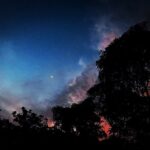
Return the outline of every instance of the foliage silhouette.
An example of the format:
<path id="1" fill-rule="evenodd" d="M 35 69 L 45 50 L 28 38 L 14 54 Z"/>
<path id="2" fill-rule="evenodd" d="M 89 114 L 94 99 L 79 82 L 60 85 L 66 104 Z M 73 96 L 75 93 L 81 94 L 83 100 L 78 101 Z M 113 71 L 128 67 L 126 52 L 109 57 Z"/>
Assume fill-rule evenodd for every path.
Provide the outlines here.
<path id="1" fill-rule="evenodd" d="M 99 83 L 93 87 L 88 91 L 89 96 L 93 98 L 97 107 L 99 114 L 105 117 L 110 123 L 112 127 L 112 133 L 116 136 L 127 140 L 133 143 L 140 144 L 141 146 L 149 144 L 148 139 L 150 139 L 150 92 L 149 88 L 150 80 L 150 27 L 148 22 L 143 22 L 132 27 L 124 34 L 118 39 L 114 40 L 106 49 L 102 54 L 100 58 L 97 62 L 97 64 L 99 71 Z"/>
<path id="2" fill-rule="evenodd" d="M 45 119 L 42 115 L 38 115 L 32 112 L 32 110 L 28 110 L 24 107 L 22 107 L 21 110 L 22 112 L 21 113 L 17 113 L 15 110 L 12 114 L 14 118 L 13 121 L 18 124 L 21 128 L 28 128 L 33 129 L 47 127 L 47 119 Z"/>
<path id="3" fill-rule="evenodd" d="M 100 120 L 98 115 L 97 115 L 95 111 L 95 107 L 93 102 L 92 99 L 88 98 L 87 99 L 79 104 L 73 104 L 70 108 L 54 107 L 53 110 L 53 118 L 56 122 L 56 128 L 60 129 L 63 132 L 69 134 L 74 134 L 74 135 L 86 138 L 91 138 L 95 139 L 95 142 L 98 138 L 97 137 L 105 133 L 101 130 L 99 123 Z"/>

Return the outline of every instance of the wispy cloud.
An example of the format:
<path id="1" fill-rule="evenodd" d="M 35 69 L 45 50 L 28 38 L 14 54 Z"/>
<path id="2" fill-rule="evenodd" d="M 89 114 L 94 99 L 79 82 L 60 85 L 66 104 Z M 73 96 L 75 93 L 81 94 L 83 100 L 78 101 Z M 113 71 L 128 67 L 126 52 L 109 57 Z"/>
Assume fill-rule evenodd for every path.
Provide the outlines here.
<path id="1" fill-rule="evenodd" d="M 86 98 L 87 94 L 87 90 L 91 88 L 95 83 L 96 82 L 98 73 L 95 65 L 93 64 L 91 65 L 87 65 L 87 66 L 81 74 L 77 76 L 69 82 L 62 92 L 55 96 L 54 101 L 53 99 L 54 105 L 70 105 L 74 103 L 78 103 L 82 101 Z"/>
<path id="2" fill-rule="evenodd" d="M 104 17 L 100 17 L 102 18 L 98 19 L 94 25 L 92 32 L 91 38 L 92 48 L 98 50 L 98 51 L 103 50 L 116 38 L 122 33 L 122 29 L 120 28 L 119 27 L 116 23 L 111 20 L 111 16 L 106 16 Z"/>
<path id="3" fill-rule="evenodd" d="M 86 68 L 86 64 L 83 58 L 80 58 L 78 62 L 79 66 L 84 67 L 82 68 Z"/>

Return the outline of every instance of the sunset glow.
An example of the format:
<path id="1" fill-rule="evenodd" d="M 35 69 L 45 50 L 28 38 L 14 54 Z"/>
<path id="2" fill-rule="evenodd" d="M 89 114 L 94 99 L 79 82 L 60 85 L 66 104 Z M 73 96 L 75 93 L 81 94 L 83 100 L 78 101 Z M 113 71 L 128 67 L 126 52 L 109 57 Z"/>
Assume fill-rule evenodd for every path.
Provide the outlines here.
<path id="1" fill-rule="evenodd" d="M 51 119 L 48 119 L 47 124 L 49 128 L 51 128 L 55 126 L 55 122 Z"/>

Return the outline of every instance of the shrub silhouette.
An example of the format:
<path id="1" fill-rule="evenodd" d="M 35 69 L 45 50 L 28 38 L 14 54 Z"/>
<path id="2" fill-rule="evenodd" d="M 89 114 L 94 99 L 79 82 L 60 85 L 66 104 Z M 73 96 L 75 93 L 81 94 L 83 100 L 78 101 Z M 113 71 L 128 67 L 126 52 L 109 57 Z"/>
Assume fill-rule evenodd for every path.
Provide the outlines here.
<path id="1" fill-rule="evenodd" d="M 15 110 L 12 114 L 14 118 L 13 121 L 18 124 L 21 128 L 28 128 L 32 129 L 32 128 L 36 129 L 40 128 L 47 127 L 47 119 L 45 119 L 42 115 L 38 115 L 32 112 L 32 110 L 28 110 L 24 107 L 22 107 L 21 110 L 22 112 L 21 113 L 17 113 Z"/>

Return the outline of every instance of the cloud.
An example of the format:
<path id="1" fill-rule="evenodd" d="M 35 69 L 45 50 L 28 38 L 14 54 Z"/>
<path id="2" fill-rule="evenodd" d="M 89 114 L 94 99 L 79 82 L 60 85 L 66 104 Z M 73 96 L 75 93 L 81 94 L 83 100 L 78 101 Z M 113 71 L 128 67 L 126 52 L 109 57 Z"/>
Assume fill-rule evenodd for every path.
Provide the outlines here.
<path id="1" fill-rule="evenodd" d="M 48 85 L 47 84 L 44 80 L 40 79 L 32 79 L 28 80 L 22 83 L 21 87 L 22 89 L 22 95 L 23 95 L 25 99 L 32 101 L 40 102 L 41 101 L 44 99 L 46 99 L 48 92 L 48 88 L 47 90 Z"/>
<path id="2" fill-rule="evenodd" d="M 53 99 L 54 105 L 70 105 L 74 103 L 78 103 L 82 101 L 86 98 L 87 90 L 89 90 L 95 83 L 96 82 L 98 73 L 95 65 L 91 64 L 93 65 L 87 65 L 87 66 L 81 74 L 77 76 L 73 79 L 69 81 L 67 85 L 62 91 L 62 92 L 55 96 L 54 101 Z"/>
<path id="3" fill-rule="evenodd" d="M 31 109 L 37 113 L 44 113 L 45 109 L 47 108 L 49 99 L 50 99 L 50 94 L 48 93 L 52 93 L 48 90 L 49 88 L 47 84 L 49 84 L 44 82 L 46 81 L 39 79 L 34 79 L 30 80 L 24 81 L 18 85 L 16 82 L 16 87 L 14 84 L 14 90 L 13 87 L 5 87 L 5 88 L 1 86 L 0 89 L 0 109 L 2 109 L 2 112 L 3 116 L 7 116 L 8 118 L 8 114 L 12 113 L 14 111 L 19 111 L 22 106 L 26 107 L 29 109 Z M 18 92 L 16 94 L 16 91 L 20 91 Z"/>
<path id="4" fill-rule="evenodd" d="M 3 93 L 3 96 L 0 96 L 0 104 L 1 114 L 0 112 L 1 116 L 2 116 L 6 118 L 11 118 L 10 114 L 14 111 L 19 111 L 21 107 L 26 105 L 27 106 L 27 104 L 26 104 L 22 101 L 20 101 L 20 99 L 16 96 L 15 96 L 8 91 L 7 92 L 5 91 L 7 93 Z"/>
<path id="5" fill-rule="evenodd" d="M 110 33 L 105 33 L 102 38 L 100 43 L 98 43 L 98 50 L 103 50 L 113 41 L 117 38 L 117 35 L 113 32 L 108 32 Z"/>
<path id="6" fill-rule="evenodd" d="M 82 59 L 84 58 L 80 58 L 78 62 L 79 66 L 84 67 L 82 68 L 86 68 L 86 64 L 84 60 Z"/>
<path id="7" fill-rule="evenodd" d="M 91 37 L 92 48 L 98 50 L 98 51 L 103 50 L 116 38 L 119 37 L 122 32 L 122 30 L 113 22 L 111 22 L 111 17 L 109 16 L 104 16 L 106 17 L 102 17 L 96 21 L 96 23 L 94 24 L 92 32 Z"/>
<path id="8" fill-rule="evenodd" d="M 119 36 L 123 33 L 131 26 L 132 26 L 137 23 L 146 20 L 150 20 L 150 8 L 149 10 L 150 1 L 146 0 L 136 0 L 136 3 L 134 0 L 132 1 L 128 0 L 124 1 L 116 0 L 98 0 L 99 2 L 95 8 L 94 13 L 95 11 L 94 18 L 92 15 L 93 24 L 94 24 L 92 29 L 91 30 L 91 46 L 93 49 L 100 50 L 104 50 L 108 43 L 112 41 L 115 38 Z"/>

